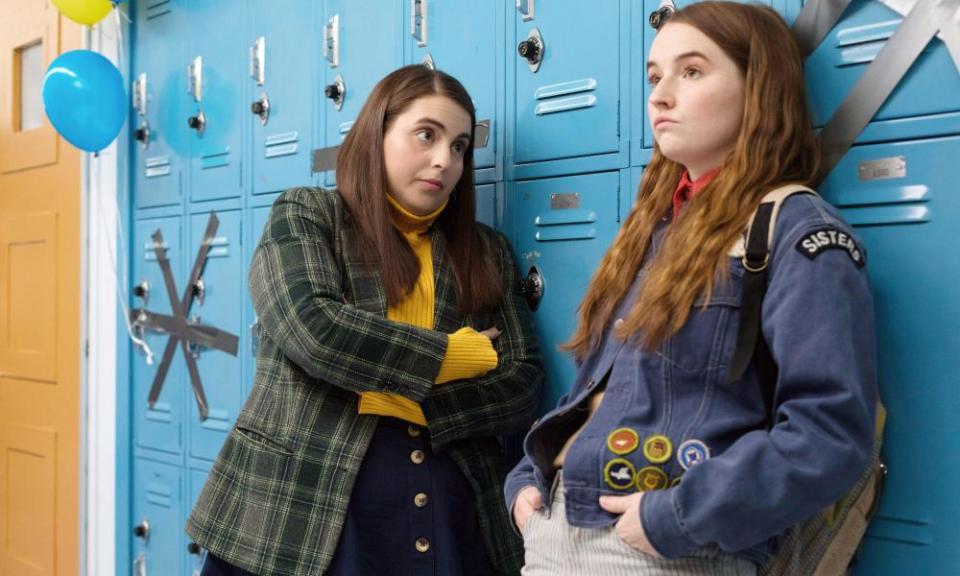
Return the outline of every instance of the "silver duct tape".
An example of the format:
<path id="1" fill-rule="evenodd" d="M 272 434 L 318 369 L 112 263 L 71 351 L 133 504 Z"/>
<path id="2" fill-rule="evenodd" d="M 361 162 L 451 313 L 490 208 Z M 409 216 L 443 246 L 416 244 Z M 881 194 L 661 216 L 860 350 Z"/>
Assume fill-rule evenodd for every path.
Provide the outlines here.
<path id="1" fill-rule="evenodd" d="M 960 9 L 957 9 L 947 21 L 943 23 L 937 36 L 945 45 L 960 74 Z M 883 4 L 889 8 L 902 16 L 906 16 L 913 8 L 918 0 L 878 0 Z"/>

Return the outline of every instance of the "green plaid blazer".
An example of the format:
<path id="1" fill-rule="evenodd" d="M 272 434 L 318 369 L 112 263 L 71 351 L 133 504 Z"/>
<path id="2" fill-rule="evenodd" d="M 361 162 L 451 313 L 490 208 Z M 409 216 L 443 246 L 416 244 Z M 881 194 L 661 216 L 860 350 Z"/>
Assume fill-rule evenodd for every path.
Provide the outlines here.
<path id="1" fill-rule="evenodd" d="M 275 203 L 249 270 L 250 289 L 261 328 L 254 388 L 225 442 L 185 527 L 189 536 L 216 555 L 257 575 L 317 576 L 324 573 L 334 553 L 358 471 L 379 417 L 357 414 L 358 391 L 395 392 L 422 403 L 434 450 L 450 453 L 472 486 L 487 550 L 499 573 L 516 574 L 522 565 L 524 546 L 512 528 L 501 490 L 507 468 L 498 436 L 525 432 L 534 418 L 543 372 L 525 303 L 517 292 L 517 268 L 505 237 L 479 224 L 479 230 L 497 264 L 507 297 L 497 309 L 465 318 L 457 309 L 453 271 L 445 260 L 444 237 L 437 231 L 432 232 L 435 279 L 435 332 L 386 320 L 386 294 L 376 271 L 354 259 L 348 249 L 350 216 L 338 192 L 315 188 L 296 188 L 283 193 Z M 496 325 L 503 332 L 494 342 L 499 358 L 498 367 L 481 378 L 432 385 L 445 353 L 448 335 L 466 324 L 480 330 Z"/>

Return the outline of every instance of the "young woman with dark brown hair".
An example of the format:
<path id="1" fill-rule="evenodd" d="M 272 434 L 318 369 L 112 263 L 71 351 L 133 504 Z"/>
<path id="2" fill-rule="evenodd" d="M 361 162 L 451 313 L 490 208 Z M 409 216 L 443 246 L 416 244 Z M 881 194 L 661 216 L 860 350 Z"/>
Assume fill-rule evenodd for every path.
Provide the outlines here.
<path id="1" fill-rule="evenodd" d="M 871 457 L 877 389 L 871 297 L 861 248 L 839 213 L 813 193 L 791 195 L 781 204 L 769 257 L 759 336 L 778 369 L 767 384 L 753 363 L 738 377 L 728 378 L 737 339 L 745 268 L 742 245 L 747 225 L 764 196 L 783 185 L 809 183 L 819 164 L 804 94 L 802 59 L 788 27 L 773 10 L 755 5 L 711 1 L 691 4 L 673 14 L 656 35 L 646 67 L 651 90 L 647 108 L 656 141 L 652 160 L 644 172 L 636 205 L 602 262 L 581 305 L 579 326 L 568 346 L 579 363 L 574 388 L 527 434 L 524 459 L 507 478 L 506 499 L 527 546 L 525 574 L 751 575 L 775 551 L 778 534 L 818 512 L 846 492 L 864 471 Z M 774 390 L 768 406 L 764 388 Z"/>
<path id="2" fill-rule="evenodd" d="M 315 575 L 513 574 L 522 562 L 522 544 L 511 529 L 502 494 L 505 466 L 498 436 L 525 430 L 533 419 L 542 372 L 525 305 L 517 290 L 517 269 L 505 238 L 475 221 L 473 173 L 474 106 L 462 85 L 449 75 L 417 65 L 398 69 L 376 85 L 338 153 L 338 190 L 299 188 L 284 192 L 275 203 L 252 262 L 248 281 L 261 327 L 255 386 L 225 443 L 186 527 L 192 538 L 210 551 L 202 574 Z"/>

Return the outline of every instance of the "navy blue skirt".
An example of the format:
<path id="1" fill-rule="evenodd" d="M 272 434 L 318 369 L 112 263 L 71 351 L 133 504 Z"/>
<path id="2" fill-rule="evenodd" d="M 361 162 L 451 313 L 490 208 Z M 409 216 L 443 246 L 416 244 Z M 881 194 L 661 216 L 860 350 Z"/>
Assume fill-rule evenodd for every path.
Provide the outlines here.
<path id="1" fill-rule="evenodd" d="M 431 451 L 427 429 L 393 418 L 381 417 L 378 426 L 360 469 L 351 497 L 343 530 L 332 562 L 327 574 L 331 576 L 349 576 L 371 574 L 387 574 L 401 576 L 442 575 L 487 576 L 494 573 L 479 525 L 473 492 L 464 475 L 449 456 Z"/>

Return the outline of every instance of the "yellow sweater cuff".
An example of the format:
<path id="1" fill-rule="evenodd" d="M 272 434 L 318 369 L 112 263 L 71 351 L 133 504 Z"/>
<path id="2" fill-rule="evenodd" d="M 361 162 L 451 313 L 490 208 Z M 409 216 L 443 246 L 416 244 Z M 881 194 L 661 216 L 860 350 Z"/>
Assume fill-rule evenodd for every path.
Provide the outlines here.
<path id="1" fill-rule="evenodd" d="M 456 380 L 479 377 L 496 368 L 498 363 L 498 356 L 493 347 L 491 340 L 470 327 L 464 327 L 449 336 L 446 354 L 435 381 L 436 385 Z"/>

